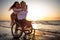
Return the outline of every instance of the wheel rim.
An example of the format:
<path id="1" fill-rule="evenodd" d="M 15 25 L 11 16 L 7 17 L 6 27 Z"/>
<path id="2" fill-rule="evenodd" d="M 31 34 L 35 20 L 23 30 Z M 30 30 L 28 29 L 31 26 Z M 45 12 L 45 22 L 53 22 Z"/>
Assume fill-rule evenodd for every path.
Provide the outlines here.
<path id="1" fill-rule="evenodd" d="M 16 24 L 15 24 L 11 27 L 11 30 L 13 37 L 19 38 L 20 36 L 21 38 L 22 32 L 20 28 L 19 26 L 16 30 Z"/>
<path id="2" fill-rule="evenodd" d="M 32 27 L 29 28 L 24 31 L 25 34 L 31 34 L 33 29 Z"/>

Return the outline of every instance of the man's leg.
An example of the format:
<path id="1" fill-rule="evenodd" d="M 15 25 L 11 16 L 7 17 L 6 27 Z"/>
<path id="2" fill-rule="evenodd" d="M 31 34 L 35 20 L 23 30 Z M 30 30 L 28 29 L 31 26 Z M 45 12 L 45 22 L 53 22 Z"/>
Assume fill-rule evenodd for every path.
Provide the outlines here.
<path id="1" fill-rule="evenodd" d="M 26 22 L 27 28 L 33 27 L 32 26 L 32 25 L 30 21 L 28 21 Z"/>

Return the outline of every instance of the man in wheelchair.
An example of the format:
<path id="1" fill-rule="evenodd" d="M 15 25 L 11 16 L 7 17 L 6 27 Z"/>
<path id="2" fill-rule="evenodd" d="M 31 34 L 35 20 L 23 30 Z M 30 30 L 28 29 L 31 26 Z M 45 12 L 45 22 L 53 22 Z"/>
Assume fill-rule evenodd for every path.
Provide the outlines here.
<path id="1" fill-rule="evenodd" d="M 16 22 L 18 22 L 23 29 L 24 29 L 25 25 L 27 25 L 26 28 L 32 27 L 31 24 L 31 22 L 26 20 L 27 13 L 28 11 L 27 10 L 27 6 L 25 2 L 23 0 L 20 4 L 17 2 L 14 3 L 10 9 L 13 9 L 13 13 L 11 15 L 11 25 L 12 25 Z M 17 24 L 17 26 L 18 26 L 18 25 Z"/>
<path id="2" fill-rule="evenodd" d="M 19 4 L 20 3 L 16 1 L 10 8 L 10 11 L 12 8 L 13 12 L 11 15 L 11 27 L 12 25 L 11 30 L 12 34 L 14 38 L 18 38 L 21 37 L 22 33 L 24 32 L 26 34 L 31 34 L 32 32 L 32 28 L 31 21 L 27 21 L 26 18 L 28 10 L 27 12 L 27 6 L 25 2 L 23 1 Z M 22 30 L 18 30 L 20 31 L 19 33 L 17 29 L 19 28 L 20 26 Z M 16 24 L 15 29 L 13 28 L 14 26 L 14 24 Z M 29 28 L 29 30 L 24 30 L 26 29 Z M 20 35 L 15 35 L 15 34 L 19 34 Z M 28 33 L 25 32 L 28 31 Z M 13 31 L 13 29 L 14 29 L 14 30 Z M 24 29 L 24 28 L 25 28 L 25 29 Z"/>

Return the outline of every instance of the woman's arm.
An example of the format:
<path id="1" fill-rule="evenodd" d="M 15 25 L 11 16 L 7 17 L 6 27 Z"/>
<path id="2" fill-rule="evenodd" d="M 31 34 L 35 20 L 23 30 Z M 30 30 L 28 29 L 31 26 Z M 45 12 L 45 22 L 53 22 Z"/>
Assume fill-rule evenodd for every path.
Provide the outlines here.
<path id="1" fill-rule="evenodd" d="M 13 8 L 13 11 L 18 12 L 19 12 L 23 9 L 19 8 Z"/>

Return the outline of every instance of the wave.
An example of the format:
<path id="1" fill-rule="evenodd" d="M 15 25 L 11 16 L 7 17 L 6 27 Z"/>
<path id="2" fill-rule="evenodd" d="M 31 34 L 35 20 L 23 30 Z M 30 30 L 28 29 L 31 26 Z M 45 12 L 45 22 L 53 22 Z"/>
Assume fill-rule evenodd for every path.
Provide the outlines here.
<path id="1" fill-rule="evenodd" d="M 53 21 L 33 21 L 32 23 L 40 24 L 39 23 L 41 24 L 50 25 L 60 25 L 60 20 L 55 21 L 57 20 Z"/>

